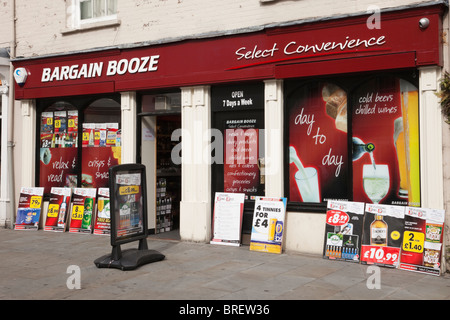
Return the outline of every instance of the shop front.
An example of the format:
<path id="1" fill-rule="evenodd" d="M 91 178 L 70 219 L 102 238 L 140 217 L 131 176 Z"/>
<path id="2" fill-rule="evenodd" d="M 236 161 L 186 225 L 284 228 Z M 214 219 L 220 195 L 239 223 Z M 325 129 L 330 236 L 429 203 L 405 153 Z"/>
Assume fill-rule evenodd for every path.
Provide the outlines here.
<path id="1" fill-rule="evenodd" d="M 441 36 L 444 6 L 425 6 L 381 13 L 381 28 L 369 28 L 367 15 L 271 28 L 261 31 L 142 47 L 108 48 L 93 52 L 14 60 L 14 68 L 25 68 L 28 76 L 24 84 L 16 85 L 15 99 L 22 101 L 21 177 L 17 185 L 49 188 L 55 186 L 100 188 L 107 185 L 107 169 L 113 164 L 140 162 L 147 166 L 149 229 L 159 233 L 179 228 L 182 240 L 209 242 L 215 192 L 245 193 L 243 235 L 249 235 L 255 196 L 287 197 L 287 209 L 285 249 L 313 253 L 322 252 L 326 201 L 334 199 L 386 204 L 443 208 L 443 199 L 441 115 L 436 95 L 443 62 Z M 427 27 L 418 22 L 427 18 Z"/>

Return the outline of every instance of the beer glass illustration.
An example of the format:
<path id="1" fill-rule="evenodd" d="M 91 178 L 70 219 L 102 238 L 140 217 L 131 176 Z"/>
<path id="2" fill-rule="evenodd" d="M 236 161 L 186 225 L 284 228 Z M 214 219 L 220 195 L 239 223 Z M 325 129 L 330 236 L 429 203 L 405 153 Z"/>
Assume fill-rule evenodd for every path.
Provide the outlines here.
<path id="1" fill-rule="evenodd" d="M 321 199 L 319 187 L 319 179 L 317 170 L 313 167 L 307 167 L 305 168 L 300 160 L 294 147 L 290 146 L 290 163 L 294 163 L 298 170 L 295 174 L 295 180 L 300 194 L 304 202 L 321 202 Z"/>
<path id="2" fill-rule="evenodd" d="M 389 190 L 390 186 L 389 170 L 387 165 L 380 165 L 378 164 L 375 166 L 371 164 L 364 164 L 363 167 L 363 184 L 364 190 L 366 194 L 372 202 L 376 204 L 380 202 L 387 194 Z"/>

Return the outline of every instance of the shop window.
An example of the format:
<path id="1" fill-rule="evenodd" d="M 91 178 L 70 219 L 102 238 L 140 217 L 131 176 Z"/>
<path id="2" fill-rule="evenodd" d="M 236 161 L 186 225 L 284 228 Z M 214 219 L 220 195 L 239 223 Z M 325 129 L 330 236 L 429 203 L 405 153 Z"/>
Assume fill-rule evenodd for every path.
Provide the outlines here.
<path id="1" fill-rule="evenodd" d="M 45 187 L 44 193 L 49 193 L 52 187 L 76 187 L 78 179 L 77 175 L 78 161 L 78 126 L 79 116 L 77 108 L 68 102 L 63 101 L 59 101 L 54 103 L 43 111 L 40 118 L 40 141 L 39 164 L 39 186 Z"/>
<path id="2" fill-rule="evenodd" d="M 298 86 L 287 96 L 288 150 L 287 158 L 289 162 L 286 166 L 288 198 L 293 208 L 319 207 L 329 199 L 337 199 L 375 203 L 420 206 L 418 110 L 418 90 L 412 83 L 394 76 L 380 76 L 365 80 L 360 78 L 308 82 Z"/>
<path id="3" fill-rule="evenodd" d="M 109 177 L 108 172 L 110 166 L 120 164 L 121 156 L 121 141 L 120 118 L 120 104 L 111 99 L 104 98 L 95 101 L 86 108 L 84 112 L 84 122 L 82 126 L 82 157 L 81 170 L 82 174 L 81 181 L 81 186 L 95 188 L 104 187 L 108 187 L 108 181 Z"/>
<path id="4" fill-rule="evenodd" d="M 96 188 L 108 186 L 108 169 L 113 165 L 120 164 L 121 156 L 120 104 L 112 99 L 101 98 L 90 103 L 85 107 L 79 102 L 73 103 L 65 101 L 58 101 L 45 108 L 40 115 L 40 127 L 39 170 L 38 174 L 39 186 L 44 187 L 44 193 L 49 193 L 52 187 L 91 187 Z"/>

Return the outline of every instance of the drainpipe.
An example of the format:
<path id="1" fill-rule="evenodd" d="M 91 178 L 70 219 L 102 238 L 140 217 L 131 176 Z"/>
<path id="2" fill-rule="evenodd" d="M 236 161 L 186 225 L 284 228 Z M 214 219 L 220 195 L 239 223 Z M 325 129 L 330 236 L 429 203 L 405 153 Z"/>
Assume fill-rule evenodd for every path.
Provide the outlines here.
<path id="1" fill-rule="evenodd" d="M 8 180 L 9 200 L 10 228 L 13 229 L 15 220 L 15 197 L 14 168 L 13 163 L 14 131 L 14 108 L 15 96 L 14 73 L 14 68 L 12 62 L 10 62 L 10 81 L 8 105 L 8 131 L 7 144 L 8 166 Z M 12 30 L 11 34 L 10 57 L 10 61 L 16 57 L 16 0 L 11 0 L 12 14 Z"/>

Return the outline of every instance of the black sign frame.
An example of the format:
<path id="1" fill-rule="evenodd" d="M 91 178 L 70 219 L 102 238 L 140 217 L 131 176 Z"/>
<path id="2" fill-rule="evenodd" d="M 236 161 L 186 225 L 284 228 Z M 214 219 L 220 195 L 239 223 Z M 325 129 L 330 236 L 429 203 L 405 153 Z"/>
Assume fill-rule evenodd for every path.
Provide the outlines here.
<path id="1" fill-rule="evenodd" d="M 120 165 L 112 166 L 109 170 L 110 209 L 111 215 L 111 246 L 117 246 L 126 243 L 141 240 L 148 237 L 147 219 L 148 221 L 147 212 L 146 185 L 146 170 L 144 165 L 140 164 L 122 164 Z M 124 196 L 120 194 L 123 187 L 130 186 L 136 186 L 133 184 L 119 184 L 116 182 L 119 175 L 139 175 L 139 190 L 137 194 L 140 198 L 134 203 L 139 206 L 133 210 L 138 212 L 142 231 L 132 231 L 123 235 L 118 235 L 120 220 L 121 203 L 123 206 Z"/>

